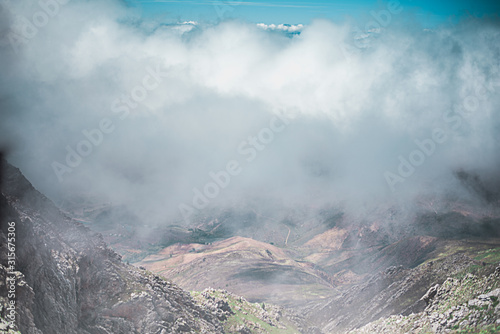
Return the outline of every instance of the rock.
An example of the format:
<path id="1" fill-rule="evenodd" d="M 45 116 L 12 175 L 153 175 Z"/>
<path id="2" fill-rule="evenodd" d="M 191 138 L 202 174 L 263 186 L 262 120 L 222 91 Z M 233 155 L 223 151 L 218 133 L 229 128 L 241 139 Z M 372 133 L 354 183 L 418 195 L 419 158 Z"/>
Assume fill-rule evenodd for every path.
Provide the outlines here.
<path id="1" fill-rule="evenodd" d="M 407 325 L 413 323 L 410 332 L 418 333 L 431 331 L 435 333 L 454 333 L 457 328 L 472 332 L 479 332 L 500 324 L 500 311 L 498 300 L 500 293 L 500 280 L 498 280 L 498 269 L 489 276 L 479 276 L 468 274 L 462 279 L 447 278 L 441 285 L 433 285 L 421 299 L 428 302 L 427 308 L 419 313 L 385 317 L 368 324 L 349 333 L 401 333 L 409 331 Z M 485 293 L 490 288 L 494 290 Z"/>
<path id="2" fill-rule="evenodd" d="M 101 236 L 63 214 L 52 202 L 35 190 L 16 168 L 7 165 L 0 196 L 0 209 L 2 224 L 6 221 L 16 222 L 16 267 L 21 270 L 16 275 L 16 302 L 19 315 L 18 329 L 24 334 L 60 333 L 76 334 L 131 333 L 157 334 L 163 331 L 221 333 L 222 327 L 218 319 L 195 304 L 188 293 L 154 275 L 147 275 L 145 271 L 137 269 L 122 262 L 121 257 L 106 246 Z M 6 238 L 4 232 L 0 230 L 0 263 L 6 263 Z M 7 274 L 5 267 L 0 266 L 0 281 L 4 282 Z M 1 310 L 3 319 L 7 300 L 0 298 Z"/>

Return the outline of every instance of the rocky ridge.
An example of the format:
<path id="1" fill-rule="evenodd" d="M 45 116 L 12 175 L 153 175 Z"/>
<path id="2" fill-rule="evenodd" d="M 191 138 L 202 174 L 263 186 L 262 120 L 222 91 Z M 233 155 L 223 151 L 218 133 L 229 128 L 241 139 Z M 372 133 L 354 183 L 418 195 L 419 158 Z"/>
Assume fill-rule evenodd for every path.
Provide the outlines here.
<path id="1" fill-rule="evenodd" d="M 59 333 L 71 334 L 152 333 L 158 334 L 203 332 L 208 333 L 221 333 L 223 329 L 218 319 L 194 301 L 189 293 L 155 275 L 123 263 L 120 256 L 107 247 L 101 236 L 61 213 L 53 203 L 33 188 L 18 169 L 6 164 L 3 170 L 0 200 L 1 225 L 0 240 L 0 282 L 5 282 L 7 274 L 7 222 L 16 222 L 16 306 L 17 316 L 15 329 L 24 334 Z M 3 286 L 0 290 L 0 315 L 4 325 L 7 313 L 7 290 Z"/>
<path id="2" fill-rule="evenodd" d="M 487 276 L 480 277 L 469 273 L 461 278 L 449 278 L 441 284 L 437 284 L 431 287 L 421 299 L 427 305 L 423 311 L 406 315 L 395 315 L 380 319 L 350 333 L 462 333 L 498 333 L 500 329 L 500 307 L 499 303 L 500 293 L 500 264 L 493 273 Z"/>
<path id="3" fill-rule="evenodd" d="M 319 329 L 309 324 L 305 326 L 306 322 L 304 318 L 285 308 L 267 303 L 252 303 L 248 301 L 243 297 L 236 295 L 226 290 L 209 288 L 201 292 L 193 292 L 193 297 L 198 303 L 211 311 L 223 324 L 224 328 L 227 333 L 252 333 L 256 334 L 277 333 L 295 333 L 322 334 Z"/>

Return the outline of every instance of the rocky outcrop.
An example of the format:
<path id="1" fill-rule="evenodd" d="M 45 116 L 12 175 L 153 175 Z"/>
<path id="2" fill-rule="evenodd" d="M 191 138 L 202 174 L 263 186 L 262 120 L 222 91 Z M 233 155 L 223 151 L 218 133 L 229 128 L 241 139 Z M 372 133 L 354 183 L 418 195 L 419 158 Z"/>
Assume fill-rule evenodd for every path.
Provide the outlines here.
<path id="1" fill-rule="evenodd" d="M 228 333 L 252 333 L 256 334 L 275 333 L 291 333 L 322 334 L 320 330 L 310 324 L 306 325 L 304 318 L 285 308 L 267 303 L 252 303 L 248 301 L 243 297 L 238 296 L 226 290 L 209 288 L 201 292 L 194 292 L 194 298 L 201 306 L 211 311 L 213 315 L 223 322 L 224 329 Z"/>
<path id="2" fill-rule="evenodd" d="M 321 304 L 311 305 L 303 311 L 311 321 L 322 325 L 323 330 L 328 333 L 345 333 L 352 329 L 361 327 L 371 322 L 397 314 L 405 315 L 422 312 L 426 308 L 427 304 L 422 296 L 426 295 L 426 299 L 431 300 L 433 294 L 437 295 L 437 291 L 429 290 L 429 287 L 433 287 L 437 284 L 442 284 L 448 276 L 458 275 L 472 266 L 477 266 L 480 262 L 472 259 L 463 254 L 454 254 L 435 261 L 430 261 L 412 269 L 401 266 L 390 267 L 381 272 L 368 276 L 365 281 L 347 288 L 340 295 Z"/>
<path id="3" fill-rule="evenodd" d="M 380 319 L 350 333 L 452 333 L 456 332 L 465 333 L 494 333 L 500 331 L 500 265 L 491 275 L 480 277 L 469 273 L 462 278 L 448 278 L 443 284 L 432 286 L 423 298 L 428 304 L 424 311 L 407 315 L 396 315 Z"/>
<path id="4" fill-rule="evenodd" d="M 187 333 L 191 332 L 222 333 L 223 329 L 217 317 L 195 303 L 189 294 L 172 283 L 150 273 L 125 264 L 121 261 L 121 257 L 106 246 L 101 236 L 61 213 L 53 203 L 33 188 L 20 171 L 4 163 L 0 200 L 1 225 L 0 240 L 0 282 L 5 282 L 7 275 L 13 275 L 7 267 L 7 222 L 15 222 L 15 241 L 16 309 L 17 313 L 15 330 L 19 330 L 24 334 L 42 334 L 63 333 L 67 334 L 144 333 Z M 0 287 L 0 316 L 4 327 L 7 314 L 7 289 Z"/>

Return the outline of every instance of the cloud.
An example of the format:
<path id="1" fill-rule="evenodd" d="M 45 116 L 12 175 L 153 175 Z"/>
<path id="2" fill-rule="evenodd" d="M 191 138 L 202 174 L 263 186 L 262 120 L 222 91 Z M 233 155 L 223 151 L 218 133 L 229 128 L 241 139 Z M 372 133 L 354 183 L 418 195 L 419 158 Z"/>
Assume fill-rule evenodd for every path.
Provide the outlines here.
<path id="1" fill-rule="evenodd" d="M 307 26 L 258 26 L 237 21 L 229 21 L 214 25 L 192 24 L 159 24 L 136 20 L 119 1 L 71 1 L 59 7 L 59 11 L 14 53 L 7 35 L 17 29 L 14 23 L 21 17 L 31 20 L 40 8 L 20 1 L 1 11 L 3 40 L 0 55 L 2 74 L 0 79 L 1 141 L 14 147 L 9 160 L 20 167 L 37 188 L 57 201 L 76 194 L 127 205 L 147 221 L 162 223 L 180 218 L 179 203 L 192 204 L 195 189 L 201 189 L 211 181 L 210 172 L 223 171 L 229 161 L 238 160 L 243 169 L 209 204 L 227 206 L 257 200 L 284 208 L 291 206 L 316 207 L 327 204 L 342 203 L 354 211 L 364 207 L 411 200 L 418 196 L 459 196 L 473 200 L 477 196 L 456 177 L 458 170 L 471 171 L 495 179 L 499 161 L 499 19 L 470 19 L 453 26 L 445 26 L 429 31 L 396 20 L 379 33 L 372 33 L 369 42 L 358 48 L 353 26 L 318 20 Z M 402 157 L 409 161 L 413 151 L 421 150 L 418 144 L 432 137 L 434 129 L 442 129 L 448 138 L 438 145 L 410 175 L 390 188 L 384 173 L 398 175 Z M 277 133 L 251 163 L 238 150 L 239 144 L 260 133 L 278 113 L 291 121 L 284 131 Z M 103 119 L 111 122 L 114 131 L 103 135 L 75 168 L 67 165 L 67 158 L 92 131 L 100 128 Z M 68 166 L 60 183 L 54 169 L 54 162 Z M 298 31 L 302 34 L 289 37 L 268 30 Z"/>
<path id="2" fill-rule="evenodd" d="M 265 30 L 276 30 L 291 33 L 297 33 L 303 30 L 304 26 L 301 24 L 295 25 L 285 24 L 281 24 L 277 25 L 273 24 L 268 25 L 263 23 L 260 23 L 256 26 Z"/>

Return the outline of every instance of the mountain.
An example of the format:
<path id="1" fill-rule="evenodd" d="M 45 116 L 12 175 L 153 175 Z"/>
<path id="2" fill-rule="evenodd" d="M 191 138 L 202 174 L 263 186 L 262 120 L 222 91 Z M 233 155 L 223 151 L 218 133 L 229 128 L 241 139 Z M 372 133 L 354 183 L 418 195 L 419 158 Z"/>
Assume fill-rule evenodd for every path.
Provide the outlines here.
<path id="1" fill-rule="evenodd" d="M 482 279 L 492 274 L 500 260 L 500 225 L 498 203 L 482 204 L 451 200 L 430 206 L 425 201 L 412 217 L 394 208 L 381 208 L 363 221 L 357 221 L 335 210 L 324 212 L 316 222 L 303 221 L 303 216 L 289 215 L 284 222 L 269 221 L 267 226 L 256 219 L 248 219 L 245 227 L 224 238 L 210 239 L 215 220 L 219 229 L 230 230 L 223 226 L 227 216 L 208 217 L 201 221 L 179 242 L 153 252 L 135 264 L 174 280 L 184 289 L 199 289 L 204 286 L 227 289 L 252 301 L 278 304 L 294 310 L 305 317 L 306 323 L 314 324 L 324 333 L 344 333 L 358 329 L 370 323 L 396 315 L 407 316 L 414 314 L 424 317 L 425 304 L 421 299 L 431 287 L 451 279 L 458 280 L 469 274 Z M 292 231 L 289 235 L 277 234 L 271 240 L 269 231 L 277 226 L 287 227 Z M 482 289 L 474 288 L 470 295 L 485 293 Z M 499 282 L 495 275 L 491 277 L 493 289 Z M 480 328 L 492 324 L 479 322 L 474 325 Z M 456 327 L 466 330 L 471 326 L 464 322 L 463 327 Z M 260 229 L 252 229 L 251 223 L 257 224 Z"/>
<path id="2" fill-rule="evenodd" d="M 137 333 L 266 333 L 270 330 L 275 333 L 315 333 L 304 324 L 303 318 L 283 308 L 269 304 L 257 304 L 249 302 L 244 298 L 223 290 L 205 289 L 201 292 L 189 292 L 180 288 L 175 284 L 149 271 L 124 263 L 121 256 L 108 247 L 100 234 L 91 230 L 62 212 L 48 199 L 36 190 L 24 177 L 18 169 L 3 161 L 0 207 L 1 218 L 0 247 L 0 332 L 29 334 L 60 333 L 76 334 Z M 15 302 L 15 326 L 11 326 L 9 303 Z M 9 294 L 15 290 L 15 298 Z"/>
<path id="3" fill-rule="evenodd" d="M 23 334 L 56 333 L 162 333 L 200 331 L 211 333 L 220 333 L 221 325 L 216 317 L 195 303 L 189 293 L 149 272 L 124 264 L 119 255 L 107 247 L 101 236 L 63 214 L 25 179 L 18 169 L 4 163 L 0 203 L 2 218 L 0 253 L 1 258 L 0 275 L 3 283 L 9 274 L 6 267 L 8 222 L 15 222 L 15 247 L 16 304 L 18 315 L 16 323 Z M 6 306 L 7 300 L 6 289 L 2 289 L 1 302 Z M 2 319 L 6 320 L 7 311 L 5 306 L 2 310 Z"/>
<path id="4" fill-rule="evenodd" d="M 303 216 L 291 214 L 283 221 L 266 225 L 266 218 L 247 212 L 221 212 L 206 216 L 190 229 L 179 226 L 151 227 L 157 233 L 138 235 L 134 245 L 134 232 L 123 226 L 139 229 L 141 222 L 124 208 L 115 208 L 103 205 L 80 215 L 62 211 L 32 186 L 18 169 L 4 162 L 1 178 L 0 288 L 0 331 L 8 333 L 76 333 L 80 334 L 109 333 L 334 333 L 477 332 L 481 330 L 492 333 L 499 329 L 500 246 L 497 203 L 489 204 L 489 210 L 465 203 L 448 202 L 438 210 L 424 210 L 405 222 L 403 214 L 383 207 L 364 221 L 358 222 L 336 210 L 325 211 L 315 220 L 304 220 Z M 90 229 L 97 220 L 108 223 L 101 226 L 106 239 L 112 238 L 115 249 L 127 255 L 136 251 L 141 254 L 134 266 L 127 264 L 118 253 L 108 247 L 101 234 Z M 9 330 L 9 292 L 14 288 L 17 326 Z M 15 260 L 9 259 L 13 245 L 10 239 L 15 229 Z M 246 224 L 234 225 L 237 220 L 244 220 Z M 6 279 L 15 278 L 15 287 Z M 117 228 L 129 233 L 117 233 Z"/>
<path id="5" fill-rule="evenodd" d="M 461 278 L 449 278 L 444 282 L 431 287 L 420 301 L 427 305 L 423 311 L 406 315 L 395 315 L 378 320 L 349 333 L 439 333 L 457 332 L 462 333 L 498 333 L 500 329 L 500 308 L 499 304 L 500 292 L 500 265 L 494 272 L 487 276 L 479 277 L 470 273 Z"/>
<path id="6" fill-rule="evenodd" d="M 155 254 L 147 257 L 136 264 L 147 269 L 170 278 L 186 289 L 193 290 L 199 290 L 207 286 L 227 289 L 252 301 L 278 303 L 283 306 L 294 307 L 319 298 L 328 298 L 337 294 L 333 287 L 324 276 L 324 272 L 315 270 L 311 263 L 296 261 L 295 256 L 285 249 L 249 238 L 239 237 L 232 237 L 224 240 L 208 244 L 177 244 L 170 246 Z"/>

